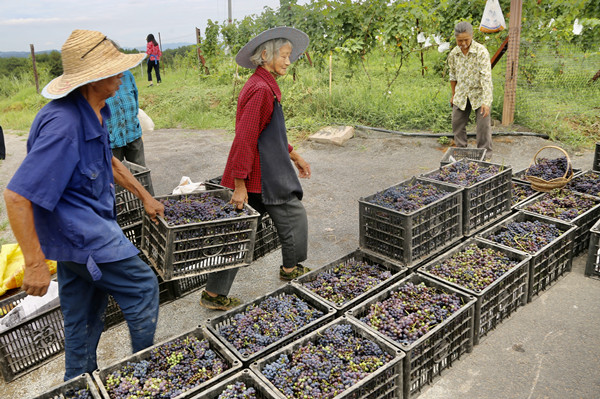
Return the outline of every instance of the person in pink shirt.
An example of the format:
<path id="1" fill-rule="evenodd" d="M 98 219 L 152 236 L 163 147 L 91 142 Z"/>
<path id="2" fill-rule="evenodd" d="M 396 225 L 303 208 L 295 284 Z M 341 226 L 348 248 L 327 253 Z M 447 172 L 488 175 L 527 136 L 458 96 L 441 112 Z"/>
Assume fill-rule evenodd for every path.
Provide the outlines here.
<path id="1" fill-rule="evenodd" d="M 156 76 L 157 84 L 161 84 L 160 69 L 160 65 L 159 63 L 162 53 L 158 44 L 155 39 L 153 34 L 149 34 L 146 39 L 147 41 L 147 48 L 146 53 L 148 56 L 147 70 L 149 85 L 147 86 L 153 86 L 152 75 L 152 69 L 154 68 Z"/>

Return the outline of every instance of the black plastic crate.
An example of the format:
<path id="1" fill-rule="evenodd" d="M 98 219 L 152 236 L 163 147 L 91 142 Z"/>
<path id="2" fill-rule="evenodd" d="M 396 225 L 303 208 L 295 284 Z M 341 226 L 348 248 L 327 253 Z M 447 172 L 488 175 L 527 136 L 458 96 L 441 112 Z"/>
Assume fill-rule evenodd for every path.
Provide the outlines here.
<path id="1" fill-rule="evenodd" d="M 215 352 L 217 356 L 225 362 L 229 368 L 221 373 L 210 379 L 201 383 L 195 387 L 186 391 L 179 395 L 172 397 L 172 399 L 181 399 L 188 398 L 197 394 L 208 388 L 214 384 L 238 372 L 242 367 L 241 362 L 236 359 L 234 355 L 203 327 L 200 326 L 192 330 L 161 342 L 141 351 L 135 353 L 125 358 L 106 367 L 96 370 L 92 374 L 95 382 L 101 394 L 105 398 L 110 398 L 106 389 L 105 382 L 107 378 L 111 373 L 120 369 L 129 362 L 141 362 L 139 361 L 150 359 L 152 350 L 160 346 L 176 340 L 176 339 L 188 337 L 195 337 L 200 340 L 207 339 L 209 343 L 209 347 Z"/>
<path id="2" fill-rule="evenodd" d="M 595 149 L 593 162 L 592 169 L 597 171 L 600 170 L 600 144 L 598 141 L 595 145 Z"/>
<path id="3" fill-rule="evenodd" d="M 251 362 L 272 352 L 280 348 L 293 340 L 298 338 L 314 330 L 333 319 L 335 315 L 335 310 L 330 306 L 315 298 L 291 283 L 288 283 L 280 288 L 260 297 L 249 303 L 240 306 L 212 319 L 207 319 L 205 324 L 207 329 L 223 343 L 237 358 L 241 360 L 244 366 L 248 366 Z M 305 302 L 312 308 L 321 311 L 323 315 L 304 326 L 294 332 L 267 346 L 261 350 L 251 354 L 243 354 L 222 336 L 219 332 L 220 328 L 231 324 L 237 314 L 245 314 L 249 306 L 254 305 L 258 305 L 266 299 L 271 297 L 280 298 L 286 295 L 295 295 L 301 300 Z"/>
<path id="4" fill-rule="evenodd" d="M 116 203 L 117 221 L 121 227 L 127 227 L 142 222 L 144 211 L 143 203 L 137 197 L 127 190 L 115 183 L 115 195 Z M 154 194 L 150 172 L 150 170 L 146 167 L 126 161 L 121 162 L 126 166 L 133 175 L 152 196 Z"/>
<path id="5" fill-rule="evenodd" d="M 477 299 L 475 305 L 474 328 L 473 340 L 475 346 L 491 331 L 519 308 L 527 303 L 529 276 L 530 256 L 526 254 L 476 238 L 470 238 L 462 244 L 419 268 L 418 272 L 469 294 Z M 430 272 L 432 267 L 449 258 L 456 253 L 462 251 L 471 244 L 475 244 L 481 248 L 490 248 L 507 256 L 510 260 L 518 263 L 481 291 L 476 291 L 445 279 Z"/>
<path id="6" fill-rule="evenodd" d="M 449 147 L 446 151 L 440 162 L 440 166 L 444 166 L 451 163 L 464 159 L 479 161 L 483 161 L 485 157 L 486 149 L 481 148 L 477 148 Z"/>
<path id="7" fill-rule="evenodd" d="M 496 175 L 466 187 L 451 183 L 439 182 L 443 184 L 455 187 L 462 187 L 463 205 L 462 204 L 463 220 L 463 227 L 462 231 L 465 236 L 473 236 L 478 231 L 507 216 L 511 211 L 512 182 L 511 175 L 512 171 L 511 166 L 479 161 L 462 160 L 457 163 L 469 163 L 474 162 L 481 166 L 496 166 L 500 169 Z M 435 181 L 432 177 L 439 170 L 435 170 L 422 175 L 422 178 Z"/>
<path id="8" fill-rule="evenodd" d="M 0 333 L 0 370 L 5 381 L 8 382 L 39 367 L 60 353 L 64 351 L 64 328 L 63 315 L 58 305 L 30 319 L 23 321 L 9 329 Z M 27 295 L 23 290 L 0 302 L 0 308 L 4 314 L 24 300 Z"/>
<path id="9" fill-rule="evenodd" d="M 382 255 L 395 260 L 407 267 L 412 267 L 422 262 L 462 239 L 463 231 L 462 191 L 460 187 L 443 184 L 439 182 L 417 178 L 411 178 L 388 188 L 416 183 L 430 184 L 448 193 L 448 195 L 417 210 L 409 213 L 397 211 L 368 202 L 378 193 L 359 199 L 359 219 L 360 247 Z"/>
<path id="10" fill-rule="evenodd" d="M 353 252 L 330 263 L 324 266 L 307 273 L 292 281 L 292 284 L 296 285 L 306 292 L 335 309 L 339 317 L 348 310 L 367 298 L 379 292 L 396 281 L 406 276 L 408 272 L 407 268 L 397 264 L 393 261 L 385 258 L 366 250 L 357 249 Z M 327 273 L 339 265 L 347 263 L 351 261 L 364 262 L 374 265 L 381 270 L 390 272 L 391 276 L 374 287 L 366 291 L 344 303 L 338 304 L 323 297 L 306 287 L 307 284 L 313 281 L 322 273 Z"/>
<path id="11" fill-rule="evenodd" d="M 74 397 L 75 392 L 83 389 L 87 389 L 90 395 L 89 397 L 93 399 L 100 399 L 102 398 L 92 378 L 89 374 L 85 373 L 61 384 L 55 387 L 49 391 L 31 399 L 63 399 L 66 397 Z"/>
<path id="12" fill-rule="evenodd" d="M 353 319 L 343 316 L 336 319 L 305 336 L 287 345 L 275 352 L 252 363 L 250 367 L 258 376 L 275 394 L 277 398 L 287 398 L 284 394 L 267 379 L 261 372 L 266 365 L 276 361 L 281 354 L 289 355 L 298 349 L 310 343 L 316 342 L 323 332 L 334 325 L 350 325 L 355 336 L 371 340 L 385 352 L 391 355 L 392 359 L 381 367 L 335 397 L 336 398 L 371 399 L 395 399 L 402 398 L 403 392 L 403 362 L 405 354 L 393 346 L 389 341 L 374 333 Z"/>
<path id="13" fill-rule="evenodd" d="M 573 256 L 577 256 L 583 253 L 587 253 L 590 237 L 589 238 L 591 228 L 600 217 L 600 198 L 580 193 L 573 192 L 575 196 L 579 196 L 584 198 L 588 198 L 596 204 L 592 208 L 573 219 L 568 221 L 567 222 L 577 226 L 573 239 Z M 546 199 L 558 191 L 554 190 L 543 194 L 521 204 L 516 207 L 517 210 L 521 210 L 527 213 L 539 215 L 538 213 L 527 209 L 527 207 L 533 204 Z M 557 218 L 541 215 L 550 219 L 564 222 L 566 221 Z"/>
<path id="14" fill-rule="evenodd" d="M 138 249 L 141 247 L 142 235 L 142 222 L 140 222 L 121 228 L 124 234 Z"/>
<path id="15" fill-rule="evenodd" d="M 249 369 L 244 369 L 234 375 L 212 386 L 198 395 L 192 397 L 191 399 L 218 399 L 220 394 L 230 386 L 240 382 L 244 383 L 247 388 L 254 388 L 256 399 L 278 399 L 279 397 L 257 376 L 255 372 Z"/>
<path id="16" fill-rule="evenodd" d="M 531 302 L 534 296 L 549 288 L 558 278 L 571 270 L 572 266 L 572 256 L 573 238 L 577 228 L 575 225 L 554 219 L 550 219 L 540 215 L 519 211 L 496 225 L 480 233 L 478 237 L 484 240 L 493 242 L 487 238 L 492 234 L 495 234 L 511 222 L 538 221 L 548 224 L 554 224 L 563 232 L 557 239 L 543 247 L 535 253 L 529 255 L 531 256 L 529 270 L 529 284 L 527 301 Z M 514 250 L 526 253 L 516 242 L 514 247 L 508 247 Z M 494 242 L 495 245 L 504 245 Z"/>
<path id="17" fill-rule="evenodd" d="M 272 252 L 281 247 L 281 243 L 276 229 L 272 219 L 266 212 L 262 217 L 260 224 L 257 228 L 256 238 L 253 255 L 253 260 L 256 260 Z"/>
<path id="18" fill-rule="evenodd" d="M 188 224 L 176 226 L 169 226 L 162 217 L 158 216 L 156 225 L 145 213 L 143 223 L 141 249 L 164 280 L 169 280 L 194 276 L 248 265 L 252 260 L 259 214 L 246 204 L 244 206 L 250 214 L 227 219 Z M 170 199 L 190 197 L 198 195 L 209 195 L 217 197 L 227 202 L 231 199 L 232 194 L 231 190 L 214 190 L 199 194 L 175 195 L 156 197 L 158 199 Z"/>
<path id="19" fill-rule="evenodd" d="M 542 194 L 532 188 L 530 183 L 517 180 L 512 180 L 511 208 L 514 210 L 516 206 L 537 196 Z"/>
<path id="20" fill-rule="evenodd" d="M 574 177 L 564 188 L 577 192 L 594 196 L 600 197 L 600 172 L 595 170 L 589 170 L 581 173 Z M 590 181 L 593 181 L 593 186 L 585 187 L 581 185 L 585 178 L 589 178 Z"/>
<path id="21" fill-rule="evenodd" d="M 465 353 L 473 350 L 473 334 L 476 299 L 457 289 L 421 274 L 413 273 L 390 287 L 347 312 L 348 317 L 355 319 L 361 325 L 400 348 L 407 355 L 404 359 L 403 372 L 404 398 L 408 399 L 417 394 L 426 384 L 430 384 Z M 464 305 L 444 321 L 420 338 L 411 344 L 405 344 L 395 341 L 359 320 L 367 314 L 371 305 L 385 300 L 400 287 L 409 282 L 416 284 L 424 283 L 429 287 L 434 287 L 450 294 L 456 294 L 461 298 Z"/>
<path id="22" fill-rule="evenodd" d="M 585 271 L 585 275 L 591 277 L 600 278 L 600 220 L 594 224 L 590 230 L 589 246 L 587 259 Z"/>
<path id="23" fill-rule="evenodd" d="M 201 275 L 172 280 L 167 282 L 171 285 L 173 294 L 175 299 L 180 298 L 193 292 L 205 286 L 208 279 L 208 274 Z"/>

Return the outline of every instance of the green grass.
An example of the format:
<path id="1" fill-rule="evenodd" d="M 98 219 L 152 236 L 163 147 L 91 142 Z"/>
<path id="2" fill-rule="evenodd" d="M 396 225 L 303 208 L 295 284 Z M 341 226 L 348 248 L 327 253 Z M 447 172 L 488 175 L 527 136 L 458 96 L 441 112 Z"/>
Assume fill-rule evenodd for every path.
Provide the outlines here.
<path id="1" fill-rule="evenodd" d="M 451 132 L 450 89 L 447 78 L 434 71 L 434 66 L 443 66 L 443 56 L 435 51 L 425 53 L 426 64 L 430 67 L 422 78 L 419 59 L 412 55 L 402 67 L 398 78 L 392 86 L 387 87 L 394 61 L 388 55 L 379 53 L 371 55 L 365 62 L 368 74 L 364 72 L 362 65 L 349 65 L 347 61 L 334 56 L 331 95 L 329 85 L 329 72 L 326 61 L 321 67 L 311 67 L 304 61 L 297 63 L 288 75 L 278 80 L 283 94 L 283 106 L 290 139 L 293 143 L 303 140 L 322 126 L 333 125 L 363 125 L 401 131 Z M 166 68 L 161 86 L 147 87 L 145 71 L 138 67 L 133 70 L 140 92 L 140 106 L 154 120 L 156 129 L 174 128 L 191 129 L 224 129 L 232 133 L 234 128 L 237 96 L 249 74 L 246 70 L 237 70 L 231 59 L 222 59 L 212 63 L 210 76 L 193 67 Z M 515 124 L 537 132 L 548 134 L 552 139 L 570 148 L 592 147 L 600 138 L 600 81 L 590 86 L 587 82 L 568 85 L 557 74 L 545 60 L 534 67 L 523 62 L 523 76 L 519 75 Z M 10 83 L 11 94 L 0 100 L 3 128 L 27 131 L 35 115 L 47 101 L 36 93 L 32 82 L 27 82 L 27 77 L 0 80 Z M 494 69 L 494 101 L 492 107 L 492 119 L 502 120 L 505 65 L 502 60 Z M 577 71 L 578 59 L 566 59 L 560 67 L 566 70 L 570 61 Z M 580 75 L 588 77 L 589 71 L 585 70 Z M 237 72 L 243 76 L 235 78 Z"/>

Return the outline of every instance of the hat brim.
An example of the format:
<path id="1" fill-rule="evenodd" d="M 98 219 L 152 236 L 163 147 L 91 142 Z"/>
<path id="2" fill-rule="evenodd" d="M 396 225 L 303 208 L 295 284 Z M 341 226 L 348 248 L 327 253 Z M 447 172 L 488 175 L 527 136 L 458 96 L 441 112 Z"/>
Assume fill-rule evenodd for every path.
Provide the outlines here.
<path id="1" fill-rule="evenodd" d="M 74 75 L 62 75 L 54 79 L 44 87 L 41 94 L 45 97 L 51 99 L 56 99 L 64 97 L 74 90 L 86 84 L 102 80 L 117 75 L 138 65 L 146 58 L 146 53 L 132 54 L 128 54 L 120 53 L 119 58 L 103 65 L 99 65 L 94 71 L 88 71 L 84 74 Z"/>
<path id="2" fill-rule="evenodd" d="M 236 56 L 236 62 L 239 66 L 251 69 L 255 69 L 257 66 L 252 63 L 250 59 L 257 47 L 266 42 L 273 39 L 283 38 L 289 40 L 292 44 L 292 52 L 290 56 L 290 61 L 295 62 L 306 49 L 309 43 L 309 38 L 307 34 L 297 29 L 289 27 L 277 27 L 264 31 L 251 40 L 240 50 Z"/>

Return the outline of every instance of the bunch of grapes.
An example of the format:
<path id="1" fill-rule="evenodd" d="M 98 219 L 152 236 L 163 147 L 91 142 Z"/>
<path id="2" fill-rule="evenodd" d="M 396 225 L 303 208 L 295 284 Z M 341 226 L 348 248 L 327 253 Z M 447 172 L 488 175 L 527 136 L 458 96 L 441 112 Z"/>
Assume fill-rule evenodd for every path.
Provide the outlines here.
<path id="1" fill-rule="evenodd" d="M 536 163 L 530 166 L 525 172 L 525 176 L 534 176 L 548 181 L 557 178 L 565 176 L 565 172 L 569 171 L 571 174 L 571 168 L 566 156 L 562 156 L 554 159 L 542 158 L 537 158 Z"/>
<path id="2" fill-rule="evenodd" d="M 427 286 L 423 283 L 416 284 L 408 282 L 392 293 L 388 298 L 383 301 L 372 304 L 365 316 L 359 319 L 363 322 L 399 343 L 410 344 L 417 340 L 461 308 L 461 298 L 456 294 L 448 294 L 434 287 Z"/>
<path id="3" fill-rule="evenodd" d="M 165 199 L 159 199 L 164 206 L 165 221 L 171 226 L 195 223 L 232 218 L 248 214 L 247 209 L 240 210 L 236 209 L 233 205 L 220 198 L 209 193 L 201 193 L 203 194 L 188 195 L 177 198 Z"/>
<path id="4" fill-rule="evenodd" d="M 567 184 L 566 188 L 574 191 L 587 194 L 596 196 L 600 196 L 600 174 L 593 172 L 588 172 L 584 174 L 576 177 Z"/>
<path id="5" fill-rule="evenodd" d="M 238 313 L 231 319 L 230 323 L 219 328 L 219 334 L 229 342 L 243 355 L 250 355 L 264 349 L 269 345 L 296 331 L 306 325 L 323 316 L 322 312 L 311 307 L 304 301 L 294 294 L 285 294 L 280 297 L 268 297 L 257 305 L 253 304 L 249 305 L 244 312 Z"/>
<path id="6" fill-rule="evenodd" d="M 448 195 L 449 193 L 440 189 L 433 184 L 421 183 L 416 184 L 398 185 L 387 189 L 374 195 L 368 202 L 401 212 L 413 212 Z"/>
<path id="7" fill-rule="evenodd" d="M 105 381 L 105 387 L 111 399 L 157 398 L 166 399 L 179 395 L 195 387 L 228 369 L 229 365 L 211 349 L 208 340 L 191 337 L 179 338 L 151 349 L 149 359 L 136 362 L 130 362 L 109 374 Z"/>
<path id="8" fill-rule="evenodd" d="M 233 384 L 228 385 L 224 391 L 219 395 L 217 399 L 257 399 L 256 390 L 252 387 L 247 387 L 245 383 L 241 381 L 238 381 Z"/>
<path id="9" fill-rule="evenodd" d="M 584 197 L 581 195 L 565 189 L 556 189 L 546 194 L 537 201 L 525 207 L 524 210 L 530 211 L 536 213 L 546 216 L 552 217 L 567 221 L 573 220 L 595 206 L 599 202 L 589 198 Z"/>
<path id="10" fill-rule="evenodd" d="M 532 195 L 536 193 L 536 191 L 528 185 L 524 184 L 519 184 L 512 181 L 512 205 L 516 205 L 518 203 L 523 201 Z"/>
<path id="11" fill-rule="evenodd" d="M 92 395 L 90 390 L 88 388 L 85 388 L 81 389 L 77 389 L 79 390 L 71 389 L 67 390 L 64 394 L 59 394 L 58 396 L 54 396 L 49 399 L 92 399 Z"/>
<path id="12" fill-rule="evenodd" d="M 349 260 L 330 269 L 317 274 L 314 279 L 303 285 L 321 297 L 337 305 L 341 305 L 353 299 L 375 287 L 392 276 L 391 272 L 382 269 L 376 265 L 370 264 L 366 262 L 353 260 Z"/>
<path id="13" fill-rule="evenodd" d="M 438 171 L 428 176 L 429 178 L 440 181 L 467 187 L 497 175 L 500 171 L 500 167 L 493 165 L 481 165 L 476 162 L 457 162 L 443 167 Z"/>
<path id="14" fill-rule="evenodd" d="M 492 248 L 482 248 L 473 243 L 444 260 L 432 266 L 426 270 L 432 274 L 471 290 L 478 292 L 482 291 L 512 268 L 518 264 L 518 262 L 510 260 L 506 254 Z"/>
<path id="15" fill-rule="evenodd" d="M 393 359 L 392 356 L 383 350 L 375 343 L 354 333 L 351 325 L 343 324 L 338 324 L 327 329 L 314 340 L 296 348 L 291 354 L 282 354 L 273 362 L 266 365 L 261 372 L 276 387 L 288 398 L 332 398 L 351 387 Z"/>
<path id="16" fill-rule="evenodd" d="M 536 220 L 537 221 L 510 222 L 485 238 L 503 245 L 523 251 L 530 254 L 534 254 L 541 250 L 541 249 L 555 240 L 564 232 L 554 224 L 550 223 L 546 223 Z"/>

